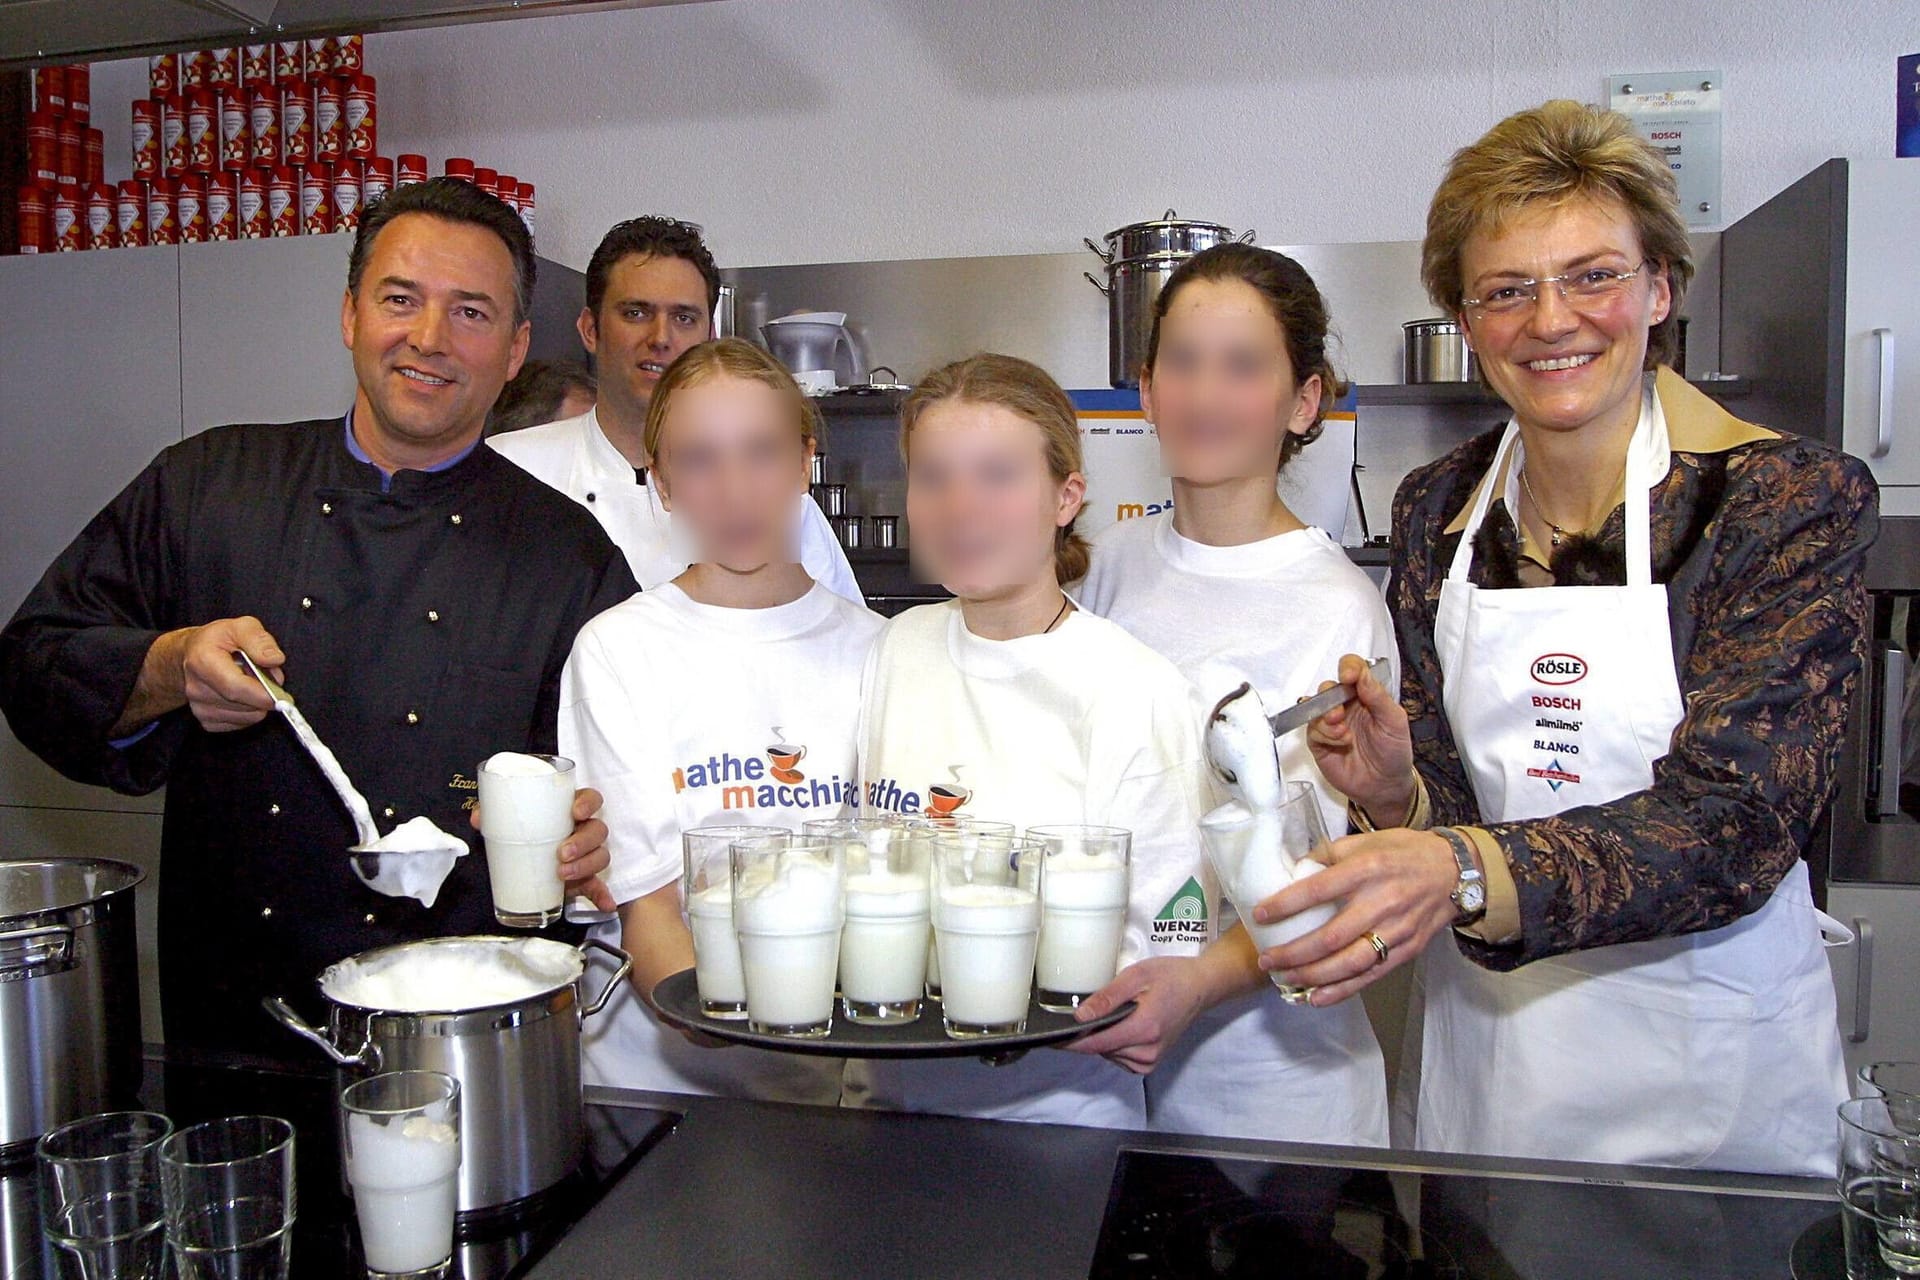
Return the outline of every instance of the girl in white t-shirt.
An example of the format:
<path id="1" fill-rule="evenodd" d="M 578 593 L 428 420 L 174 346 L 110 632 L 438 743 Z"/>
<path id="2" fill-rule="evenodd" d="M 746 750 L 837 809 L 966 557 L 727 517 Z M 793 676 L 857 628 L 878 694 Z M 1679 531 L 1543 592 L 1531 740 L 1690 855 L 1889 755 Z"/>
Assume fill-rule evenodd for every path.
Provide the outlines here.
<path id="1" fill-rule="evenodd" d="M 865 670 L 860 737 L 863 804 L 880 811 L 972 815 L 1029 826 L 1084 822 L 1121 826 L 1132 831 L 1132 893 L 1122 948 L 1123 976 L 1086 1005 L 1102 1012 L 1131 997 L 1140 1007 L 1123 1022 L 1083 1041 L 1078 1052 L 1040 1050 L 999 1068 L 971 1059 L 854 1062 L 847 1071 L 846 1096 L 850 1104 L 1027 1120 L 1137 1128 L 1145 1126 L 1148 1099 L 1139 1077 L 1203 1007 L 1266 983 L 1242 931 L 1238 946 L 1212 942 L 1220 902 L 1200 846 L 1197 822 L 1217 800 L 1201 753 L 1204 709 L 1174 666 L 1110 622 L 1077 609 L 1060 584 L 1086 572 L 1086 546 L 1072 531 L 1085 492 L 1077 420 L 1066 396 L 1038 366 L 1007 356 L 983 354 L 940 369 L 921 382 L 902 407 L 908 517 L 916 558 L 958 598 L 908 611 L 888 622 Z"/>
<path id="2" fill-rule="evenodd" d="M 1271 250 L 1233 243 L 1199 253 L 1177 268 L 1158 296 L 1141 387 L 1142 408 L 1158 430 L 1163 467 L 1173 480 L 1172 512 L 1119 522 L 1098 536 L 1079 599 L 1173 661 L 1210 698 L 1250 680 L 1270 709 L 1277 710 L 1334 678 L 1344 653 L 1398 656 L 1383 596 L 1324 531 L 1302 524 L 1277 494 L 1276 474 L 1320 433 L 1324 411 L 1342 389 L 1327 355 L 1327 314 L 1319 290 L 1298 262 Z M 1287 1005 L 1268 988 L 1219 1005 L 1200 1019 L 1147 1080 L 1148 1116 L 1154 1129 L 1336 1144 L 1387 1145 L 1387 1101 L 1383 1060 L 1364 1008 L 1356 1001 L 1327 1008 Z M 1285 776 L 1314 783 L 1331 836 L 1346 831 L 1346 799 L 1322 778 L 1302 731 L 1277 743 Z"/>
<path id="3" fill-rule="evenodd" d="M 691 939 L 680 913 L 681 832 L 709 825 L 767 825 L 798 829 L 806 819 L 840 817 L 854 803 L 860 672 L 882 620 L 816 583 L 795 560 L 789 513 L 807 487 L 815 437 L 812 407 L 784 368 L 755 345 L 727 338 L 688 350 L 665 373 L 649 407 L 645 442 L 678 534 L 692 539 L 691 565 L 680 576 L 596 616 L 580 633 L 564 672 L 559 723 L 560 752 L 576 760 L 580 782 L 602 792 L 612 861 L 606 879 L 620 908 L 618 939 L 634 960 L 631 991 L 585 1024 L 585 1069 L 589 1082 L 681 1092 L 712 1092 L 834 1105 L 841 1089 L 837 1063 L 751 1049 L 702 1047 L 661 1023 L 647 1002 L 659 979 L 693 965 Z"/>

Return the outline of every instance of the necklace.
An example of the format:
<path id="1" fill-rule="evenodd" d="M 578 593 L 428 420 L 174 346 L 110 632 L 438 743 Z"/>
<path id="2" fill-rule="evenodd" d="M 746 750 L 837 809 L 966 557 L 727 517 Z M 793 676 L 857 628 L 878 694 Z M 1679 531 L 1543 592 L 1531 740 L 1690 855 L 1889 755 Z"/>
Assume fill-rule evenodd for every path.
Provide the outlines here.
<path id="1" fill-rule="evenodd" d="M 1044 635 L 1052 632 L 1059 624 L 1064 617 L 1071 603 L 1070 598 L 1062 591 L 1063 600 L 1060 609 L 1049 624 L 1040 634 Z"/>
<path id="2" fill-rule="evenodd" d="M 1550 532 L 1550 545 L 1554 548 L 1560 547 L 1567 538 L 1585 535 L 1586 529 L 1569 530 L 1554 522 L 1544 509 L 1532 487 L 1526 469 L 1523 465 L 1520 471 L 1520 479 L 1526 496 L 1533 506 L 1537 515 L 1548 525 Z M 1622 464 L 1621 477 L 1624 478 L 1626 464 Z"/>

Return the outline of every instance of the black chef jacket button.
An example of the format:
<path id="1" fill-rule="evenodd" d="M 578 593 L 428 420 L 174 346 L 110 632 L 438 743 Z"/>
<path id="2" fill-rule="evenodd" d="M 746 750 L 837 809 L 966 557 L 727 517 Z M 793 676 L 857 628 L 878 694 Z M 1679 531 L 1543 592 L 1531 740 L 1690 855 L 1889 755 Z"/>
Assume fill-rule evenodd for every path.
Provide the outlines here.
<path id="1" fill-rule="evenodd" d="M 368 925 L 373 925 L 378 922 L 374 913 L 367 913 L 364 917 L 364 923 Z"/>
<path id="2" fill-rule="evenodd" d="M 281 808 L 276 802 L 269 805 L 269 811 L 270 815 L 277 816 L 281 813 Z"/>
<path id="3" fill-rule="evenodd" d="M 301 602 L 301 606 L 302 610 L 310 610 L 313 606 L 313 601 L 311 597 L 302 597 Z"/>
<path id="4" fill-rule="evenodd" d="M 324 502 L 320 505 L 323 516 L 331 516 L 333 509 L 331 502 Z"/>
<path id="5" fill-rule="evenodd" d="M 262 919 L 270 919 L 273 914 L 273 910 L 271 906 L 264 906 L 261 910 L 260 915 Z"/>
<path id="6" fill-rule="evenodd" d="M 393 807 L 389 806 L 383 809 L 383 816 L 387 818 L 393 818 L 395 815 L 395 811 Z"/>
<path id="7" fill-rule="evenodd" d="M 450 523 L 456 526 L 460 525 L 462 522 L 462 517 L 457 513 L 450 516 Z"/>
<path id="8" fill-rule="evenodd" d="M 418 725 L 420 718 L 416 711 L 410 710 L 406 714 L 406 722 L 410 725 Z"/>
<path id="9" fill-rule="evenodd" d="M 440 620 L 440 616 L 437 610 L 428 610 L 426 616 L 426 620 L 430 623 L 436 623 Z"/>

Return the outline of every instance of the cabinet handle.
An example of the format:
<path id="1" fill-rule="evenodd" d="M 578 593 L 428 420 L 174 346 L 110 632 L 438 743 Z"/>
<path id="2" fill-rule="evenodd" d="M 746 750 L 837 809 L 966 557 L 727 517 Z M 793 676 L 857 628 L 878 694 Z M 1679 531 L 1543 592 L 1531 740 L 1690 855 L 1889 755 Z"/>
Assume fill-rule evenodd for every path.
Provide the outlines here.
<path id="1" fill-rule="evenodd" d="M 1893 444 L 1893 408 L 1895 365 L 1895 343 L 1893 330 L 1889 327 L 1878 327 L 1873 330 L 1878 346 L 1878 376 L 1876 441 L 1873 451 L 1873 457 L 1884 457 L 1890 452 Z"/>
<path id="2" fill-rule="evenodd" d="M 1877 747 L 1878 759 L 1874 780 L 1876 791 L 1872 807 L 1873 816 L 1883 818 L 1898 817 L 1901 811 L 1900 792 L 1904 762 L 1904 711 L 1909 665 L 1904 650 L 1890 645 L 1881 653 L 1882 669 Z"/>
<path id="3" fill-rule="evenodd" d="M 1851 1027 L 1847 1037 L 1850 1043 L 1865 1043 L 1870 1032 L 1870 1015 L 1873 932 L 1871 921 L 1864 917 L 1854 917 L 1852 922 L 1857 937 L 1856 972 Z"/>

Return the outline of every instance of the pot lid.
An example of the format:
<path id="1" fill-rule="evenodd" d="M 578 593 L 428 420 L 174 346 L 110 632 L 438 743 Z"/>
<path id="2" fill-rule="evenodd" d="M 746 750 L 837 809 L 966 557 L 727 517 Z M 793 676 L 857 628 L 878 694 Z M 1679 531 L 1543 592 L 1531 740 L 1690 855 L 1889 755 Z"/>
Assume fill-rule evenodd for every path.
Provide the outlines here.
<path id="1" fill-rule="evenodd" d="M 1198 228 L 1215 230 L 1227 236 L 1231 235 L 1231 229 L 1223 224 L 1199 220 L 1179 218 L 1173 209 L 1169 207 L 1161 218 L 1142 221 L 1126 225 L 1107 233 L 1104 238 L 1110 242 L 1128 234 L 1162 228 Z"/>
<path id="2" fill-rule="evenodd" d="M 334 1003 L 368 1011 L 406 1014 L 455 1013 L 512 1005 L 544 997 L 577 981 L 584 968 L 584 959 L 576 948 L 551 939 L 468 936 L 432 939 L 387 946 L 363 952 L 328 967 L 318 978 L 322 993 Z"/>
<path id="3" fill-rule="evenodd" d="M 131 864 L 103 859 L 48 858 L 0 862 L 0 919 L 61 911 L 91 903 L 137 886 L 145 877 L 143 870 Z"/>

